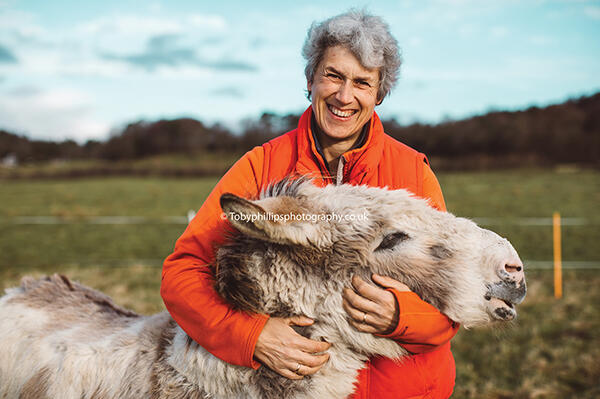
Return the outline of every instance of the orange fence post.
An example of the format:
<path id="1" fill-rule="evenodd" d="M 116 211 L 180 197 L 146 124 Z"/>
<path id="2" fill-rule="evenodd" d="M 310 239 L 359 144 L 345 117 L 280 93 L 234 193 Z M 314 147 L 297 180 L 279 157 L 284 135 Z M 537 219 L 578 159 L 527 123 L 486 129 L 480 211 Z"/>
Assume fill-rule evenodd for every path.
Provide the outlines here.
<path id="1" fill-rule="evenodd" d="M 554 259 L 554 295 L 556 299 L 562 298 L 562 276 L 561 233 L 561 218 L 559 213 L 555 212 L 553 215 L 553 237 Z"/>

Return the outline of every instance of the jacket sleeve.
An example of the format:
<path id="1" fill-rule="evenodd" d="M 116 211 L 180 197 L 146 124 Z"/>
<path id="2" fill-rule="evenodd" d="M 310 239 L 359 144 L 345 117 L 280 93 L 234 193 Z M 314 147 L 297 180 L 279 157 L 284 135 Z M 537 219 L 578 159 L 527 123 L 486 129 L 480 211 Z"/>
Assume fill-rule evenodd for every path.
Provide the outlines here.
<path id="1" fill-rule="evenodd" d="M 394 289 L 387 289 L 393 293 L 399 306 L 399 322 L 394 331 L 384 337 L 393 339 L 411 353 L 423 353 L 433 350 L 449 341 L 457 332 L 460 325 L 451 320 L 434 307 L 421 299 L 413 292 L 400 292 Z M 423 197 L 429 200 L 431 206 L 441 211 L 447 211 L 440 186 L 430 167 L 425 163 L 423 174 Z"/>
<path id="2" fill-rule="evenodd" d="M 250 314 L 233 310 L 214 290 L 214 276 L 209 265 L 214 260 L 215 248 L 225 241 L 225 235 L 228 224 L 222 217 L 222 212 L 219 201 L 221 195 L 226 192 L 247 197 L 255 197 L 261 185 L 263 148 L 258 146 L 239 160 L 219 181 L 181 237 L 177 240 L 174 251 L 164 262 L 162 274 L 161 295 L 167 309 L 175 321 L 189 336 L 214 355 L 229 363 L 258 369 L 260 364 L 253 359 L 255 344 L 268 318 L 268 315 Z"/>

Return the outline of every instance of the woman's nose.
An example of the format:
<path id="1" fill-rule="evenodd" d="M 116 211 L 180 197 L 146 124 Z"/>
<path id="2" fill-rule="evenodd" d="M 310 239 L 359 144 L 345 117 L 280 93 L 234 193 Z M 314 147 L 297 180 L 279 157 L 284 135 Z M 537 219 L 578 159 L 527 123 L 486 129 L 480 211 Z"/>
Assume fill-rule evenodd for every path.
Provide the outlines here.
<path id="1" fill-rule="evenodd" d="M 348 104 L 352 102 L 353 98 L 353 89 L 352 84 L 351 82 L 346 80 L 347 81 L 342 82 L 338 88 L 338 90 L 336 94 L 336 98 L 340 103 L 344 104 Z"/>

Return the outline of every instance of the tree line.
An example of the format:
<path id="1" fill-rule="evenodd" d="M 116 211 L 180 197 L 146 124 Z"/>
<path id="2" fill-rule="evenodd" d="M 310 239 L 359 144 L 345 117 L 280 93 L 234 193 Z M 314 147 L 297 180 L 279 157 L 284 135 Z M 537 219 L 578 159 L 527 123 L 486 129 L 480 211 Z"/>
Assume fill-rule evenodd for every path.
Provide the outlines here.
<path id="1" fill-rule="evenodd" d="M 569 100 L 563 103 L 542 108 L 532 107 L 522 111 L 493 111 L 483 115 L 460 120 L 450 120 L 435 124 L 415 123 L 403 126 L 394 119 L 382 120 L 386 133 L 433 158 L 440 159 L 444 165 L 460 164 L 466 168 L 480 166 L 482 159 L 499 165 L 524 162 L 548 165 L 563 163 L 577 163 L 598 166 L 600 162 L 600 92 L 592 96 Z M 241 134 L 235 134 L 225 127 L 219 124 L 209 126 L 198 120 L 187 118 L 153 121 L 139 121 L 131 123 L 104 141 L 90 140 L 83 144 L 70 140 L 60 142 L 35 140 L 0 130 L 0 159 L 11 157 L 20 163 L 60 160 L 95 159 L 104 160 L 132 160 L 164 154 L 199 154 L 209 152 L 242 153 L 296 127 L 300 115 L 279 115 L 272 113 L 263 113 L 258 119 L 243 121 Z"/>

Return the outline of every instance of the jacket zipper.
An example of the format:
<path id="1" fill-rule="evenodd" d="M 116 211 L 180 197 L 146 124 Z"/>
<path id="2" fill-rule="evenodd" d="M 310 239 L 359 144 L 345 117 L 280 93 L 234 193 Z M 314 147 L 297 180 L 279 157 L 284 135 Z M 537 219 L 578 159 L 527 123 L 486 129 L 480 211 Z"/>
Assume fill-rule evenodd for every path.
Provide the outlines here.
<path id="1" fill-rule="evenodd" d="M 342 155 L 341 155 L 338 163 L 336 176 L 335 185 L 339 185 L 343 184 L 344 176 L 344 167 L 346 163 L 346 158 Z"/>

